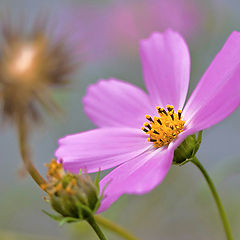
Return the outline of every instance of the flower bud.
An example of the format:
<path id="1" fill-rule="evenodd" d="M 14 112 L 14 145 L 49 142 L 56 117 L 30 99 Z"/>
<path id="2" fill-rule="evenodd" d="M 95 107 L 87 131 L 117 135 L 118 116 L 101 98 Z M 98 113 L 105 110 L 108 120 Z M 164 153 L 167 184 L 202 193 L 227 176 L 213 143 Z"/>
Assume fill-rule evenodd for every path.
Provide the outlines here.
<path id="1" fill-rule="evenodd" d="M 183 165 L 189 161 L 194 157 L 198 150 L 200 146 L 201 142 L 202 135 L 202 131 L 201 130 L 198 134 L 198 137 L 195 136 L 195 134 L 187 136 L 181 144 L 175 149 L 174 153 L 173 164 L 179 165 Z"/>
<path id="2" fill-rule="evenodd" d="M 48 193 L 50 203 L 53 209 L 61 215 L 60 219 L 69 218 L 73 221 L 77 221 L 85 219 L 96 212 L 100 204 L 99 190 L 98 185 L 98 181 L 94 184 L 90 177 L 87 173 L 79 174 L 75 174 L 69 173 L 64 171 L 62 164 L 53 159 L 50 164 L 46 164 L 48 171 L 47 176 L 48 180 L 47 184 L 42 185 L 42 189 Z"/>

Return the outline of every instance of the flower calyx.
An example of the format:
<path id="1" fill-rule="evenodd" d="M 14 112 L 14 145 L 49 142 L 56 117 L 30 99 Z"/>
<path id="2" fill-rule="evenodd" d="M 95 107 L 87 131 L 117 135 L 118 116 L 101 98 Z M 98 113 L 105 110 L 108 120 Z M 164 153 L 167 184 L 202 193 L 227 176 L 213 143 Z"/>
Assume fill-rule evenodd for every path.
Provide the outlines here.
<path id="1" fill-rule="evenodd" d="M 184 141 L 175 149 L 174 153 L 173 164 L 182 166 L 188 162 L 193 160 L 200 146 L 202 138 L 202 131 L 199 131 L 197 138 L 195 134 L 191 135 L 190 135 L 184 139 Z"/>

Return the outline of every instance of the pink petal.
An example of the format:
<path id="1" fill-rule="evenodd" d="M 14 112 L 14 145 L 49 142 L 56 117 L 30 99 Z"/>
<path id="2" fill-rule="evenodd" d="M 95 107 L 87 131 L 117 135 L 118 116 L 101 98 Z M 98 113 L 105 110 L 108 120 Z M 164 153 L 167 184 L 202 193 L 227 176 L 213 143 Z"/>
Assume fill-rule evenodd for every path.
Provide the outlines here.
<path id="1" fill-rule="evenodd" d="M 173 157 L 173 151 L 168 150 L 159 148 L 161 149 L 154 150 L 156 151 L 147 152 L 123 164 L 116 168 L 110 173 L 103 178 L 100 183 L 101 190 L 106 184 L 106 188 L 104 192 L 104 197 L 101 203 L 100 209 L 97 212 L 101 212 L 105 210 L 115 201 L 123 194 L 142 194 L 146 193 L 150 191 L 159 184 L 163 180 L 167 173 L 171 165 Z"/>
<path id="2" fill-rule="evenodd" d="M 145 116 L 146 114 L 150 114 L 154 109 L 150 102 L 148 95 L 143 91 L 139 88 L 129 83 L 113 79 L 107 80 L 100 80 L 97 84 L 91 85 L 88 89 L 86 96 L 83 98 L 84 110 L 91 120 L 94 123 L 98 126 L 103 127 L 113 126 L 118 127 L 131 127 L 138 128 L 142 127 L 144 122 L 146 121 Z"/>
<path id="3" fill-rule="evenodd" d="M 56 152 L 55 155 L 58 159 L 63 161 L 63 165 L 65 169 L 78 174 L 80 169 L 85 169 L 89 172 L 95 172 L 100 169 L 102 170 L 114 167 L 137 156 L 147 150 L 147 149 L 153 145 L 147 141 L 147 136 L 140 129 L 128 128 L 102 128 L 94 130 L 67 136 L 59 140 L 59 147 Z"/>
<path id="4" fill-rule="evenodd" d="M 236 32 L 233 32 L 228 39 L 221 50 L 214 59 L 196 87 L 185 107 L 183 113 L 184 117 L 187 121 L 187 125 L 194 128 L 197 131 L 207 128 L 217 123 L 225 118 L 235 110 L 240 105 L 240 33 Z"/>
<path id="5" fill-rule="evenodd" d="M 185 101 L 188 87 L 190 72 L 190 54 L 187 45 L 181 35 L 171 30 L 168 30 L 163 33 L 154 33 L 147 39 L 141 41 L 140 50 L 144 76 L 146 86 L 155 104 L 164 107 L 168 104 L 173 105 L 177 109 L 181 109 Z"/>

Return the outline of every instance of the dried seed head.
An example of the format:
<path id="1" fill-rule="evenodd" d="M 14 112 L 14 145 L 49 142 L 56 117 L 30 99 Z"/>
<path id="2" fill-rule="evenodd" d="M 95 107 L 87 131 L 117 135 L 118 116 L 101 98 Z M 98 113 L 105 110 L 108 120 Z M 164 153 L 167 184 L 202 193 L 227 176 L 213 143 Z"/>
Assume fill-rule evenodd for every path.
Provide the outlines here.
<path id="1" fill-rule="evenodd" d="M 2 106 L 3 116 L 9 118 L 14 121 L 21 116 L 35 121 L 41 119 L 39 109 L 39 105 L 52 112 L 56 111 L 57 107 L 50 93 L 50 88 L 62 86 L 68 83 L 70 75 L 73 73 L 77 65 L 76 58 L 72 53 L 66 39 L 51 35 L 47 30 L 47 22 L 39 19 L 35 20 L 30 29 L 25 29 L 25 25 L 23 21 L 15 25 L 5 19 L 1 24 L 0 29 L 0 99 Z"/>

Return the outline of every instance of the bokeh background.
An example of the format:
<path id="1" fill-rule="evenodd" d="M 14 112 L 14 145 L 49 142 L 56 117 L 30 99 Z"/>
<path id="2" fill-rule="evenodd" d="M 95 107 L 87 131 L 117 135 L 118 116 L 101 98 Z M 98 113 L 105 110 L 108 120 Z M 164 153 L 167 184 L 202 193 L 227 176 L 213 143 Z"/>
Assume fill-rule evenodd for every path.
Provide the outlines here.
<path id="1" fill-rule="evenodd" d="M 185 37 L 190 49 L 192 62 L 191 78 L 189 93 L 193 90 L 204 71 L 223 44 L 230 33 L 234 30 L 240 30 L 240 2 L 236 0 L 104 0 L 69 1 L 65 0 L 0 0 L 0 18 L 7 13 L 15 22 L 23 14 L 30 24 L 38 14 L 46 14 L 59 26 L 60 31 L 71 30 L 70 38 L 76 50 L 80 51 L 81 67 L 73 74 L 72 81 L 66 89 L 54 92 L 55 97 L 64 109 L 65 115 L 56 118 L 45 115 L 45 125 L 34 129 L 31 139 L 32 150 L 35 162 L 41 173 L 45 175 L 44 163 L 51 159 L 57 146 L 57 139 L 68 134 L 95 128 L 84 114 L 81 101 L 88 85 L 94 83 L 100 78 L 114 77 L 128 81 L 144 88 L 141 67 L 138 52 L 138 42 L 140 38 L 146 37 L 153 31 L 162 31 L 169 27 L 178 30 Z M 197 169 L 190 164 L 183 167 L 177 167 L 173 166 L 163 183 L 150 193 L 142 196 L 124 196 L 103 215 L 124 226 L 143 239 L 214 240 L 225 239 L 223 229 L 214 202 L 204 181 Z M 22 177 L 20 173 L 22 168 L 18 147 L 15 128 L 7 123 L 1 123 L 0 133 L 0 240 L 30 240 L 96 239 L 95 235 L 86 223 L 81 223 L 60 227 L 51 219 L 42 213 L 42 209 L 49 210 L 49 206 L 42 199 L 43 194 L 29 177 Z M 235 239 L 240 239 L 240 162 L 239 143 L 240 129 L 239 125 L 240 111 L 238 110 L 222 122 L 208 130 L 204 131 L 203 142 L 198 153 L 199 158 L 209 171 L 218 189 L 230 221 Z M 115 235 L 105 230 L 107 236 L 111 239 L 121 239 Z"/>

